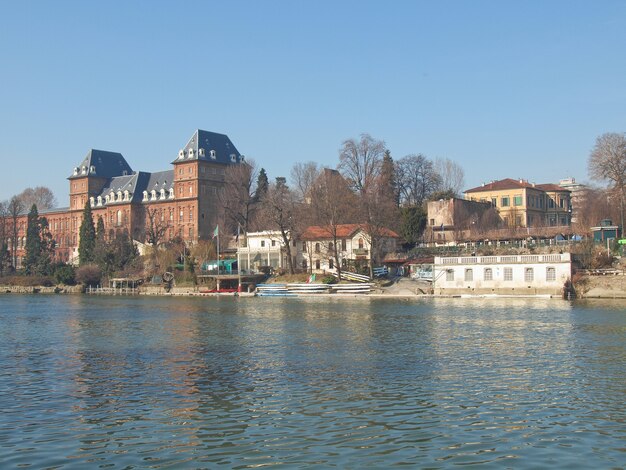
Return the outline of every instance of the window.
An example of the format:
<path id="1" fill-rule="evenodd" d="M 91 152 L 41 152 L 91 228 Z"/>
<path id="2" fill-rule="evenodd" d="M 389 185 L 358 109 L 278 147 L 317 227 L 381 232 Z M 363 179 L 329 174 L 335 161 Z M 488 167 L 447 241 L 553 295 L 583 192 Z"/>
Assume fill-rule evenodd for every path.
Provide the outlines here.
<path id="1" fill-rule="evenodd" d="M 189 237 L 192 238 L 193 238 L 193 227 L 189 227 Z"/>
<path id="2" fill-rule="evenodd" d="M 341 261 L 342 269 L 348 268 L 347 267 L 347 260 L 344 258 L 343 257 Z"/>
<path id="3" fill-rule="evenodd" d="M 501 200 L 501 207 L 509 207 L 510 203 L 510 199 L 507 195 L 507 197 L 502 197 Z"/>
<path id="4" fill-rule="evenodd" d="M 492 197 L 491 199 L 491 203 L 493 207 L 496 207 L 497 205 L 497 199 L 496 197 Z"/>
<path id="5" fill-rule="evenodd" d="M 472 268 L 466 268 L 464 272 L 464 279 L 466 282 L 470 282 L 473 281 L 473 272 Z"/>
<path id="6" fill-rule="evenodd" d="M 454 270 L 452 269 L 447 269 L 446 272 L 446 281 L 454 281 Z"/>
<path id="7" fill-rule="evenodd" d="M 265 247 L 265 240 L 261 240 L 261 247 Z"/>
<path id="8" fill-rule="evenodd" d="M 189 220 L 190 222 L 193 221 L 193 207 L 189 209 Z"/>
<path id="9" fill-rule="evenodd" d="M 306 260 L 302 260 L 301 267 L 302 265 L 302 269 L 306 270 L 307 268 L 307 262 Z"/>
<path id="10" fill-rule="evenodd" d="M 505 267 L 504 270 L 504 281 L 512 281 L 513 279 L 513 269 L 510 267 Z"/>
<path id="11" fill-rule="evenodd" d="M 169 220 L 172 221 L 174 220 L 173 209 L 170 209 L 169 214 Z"/>
<path id="12" fill-rule="evenodd" d="M 346 239 L 342 239 L 342 247 L 342 251 L 346 251 L 347 249 L 347 241 Z"/>
<path id="13" fill-rule="evenodd" d="M 548 208 L 554 208 L 555 206 L 555 202 L 552 198 L 548 198 Z"/>
<path id="14" fill-rule="evenodd" d="M 308 243 L 304 242 L 302 244 L 302 250 L 303 252 L 307 252 L 307 244 Z"/>
<path id="15" fill-rule="evenodd" d="M 492 281 L 493 279 L 493 272 L 492 268 L 485 268 L 484 271 L 484 280 L 487 281 Z"/>
<path id="16" fill-rule="evenodd" d="M 515 195 L 513 199 L 513 205 L 516 206 L 521 206 L 523 205 L 522 196 L 520 195 Z"/>
<path id="17" fill-rule="evenodd" d="M 320 253 L 320 243 L 316 243 L 315 246 L 315 253 Z"/>
<path id="18" fill-rule="evenodd" d="M 358 241 L 358 245 L 359 249 L 363 249 L 364 247 L 364 242 L 362 238 L 361 237 Z"/>
<path id="19" fill-rule="evenodd" d="M 319 259 L 315 261 L 315 266 L 318 271 L 320 268 L 320 261 Z"/>
<path id="20" fill-rule="evenodd" d="M 334 244 L 331 242 L 329 242 L 328 247 L 329 251 L 332 251 L 334 247 Z"/>
<path id="21" fill-rule="evenodd" d="M 122 223 L 122 212 L 123 211 L 119 210 L 117 212 L 117 224 L 119 227 Z"/>
<path id="22" fill-rule="evenodd" d="M 534 278 L 534 272 L 533 268 L 525 268 L 524 273 L 524 278 L 525 282 L 533 282 Z"/>
<path id="23" fill-rule="evenodd" d="M 179 222 L 183 222 L 184 220 L 184 210 L 181 208 L 179 212 Z"/>
<path id="24" fill-rule="evenodd" d="M 193 194 L 193 190 L 192 185 L 189 185 L 189 195 L 191 196 Z"/>
<path id="25" fill-rule="evenodd" d="M 556 271 L 554 267 L 547 267 L 546 270 L 546 281 L 555 281 L 556 279 Z"/>
<path id="26" fill-rule="evenodd" d="M 276 246 L 276 242 L 273 238 L 271 241 L 271 246 L 274 247 Z"/>
<path id="27" fill-rule="evenodd" d="M 430 225 L 433 226 L 435 225 L 435 220 L 436 219 L 432 218 L 430 220 Z"/>
<path id="28" fill-rule="evenodd" d="M 334 260 L 331 258 L 329 258 L 329 269 L 334 269 Z"/>

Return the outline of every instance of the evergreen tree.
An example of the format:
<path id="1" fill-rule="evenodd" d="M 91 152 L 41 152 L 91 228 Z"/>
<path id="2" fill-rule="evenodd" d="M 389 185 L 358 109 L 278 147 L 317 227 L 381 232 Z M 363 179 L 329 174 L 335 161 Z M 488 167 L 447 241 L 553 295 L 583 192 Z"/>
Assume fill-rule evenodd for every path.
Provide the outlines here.
<path id="1" fill-rule="evenodd" d="M 396 170 L 395 165 L 389 150 L 385 150 L 381 167 L 380 180 L 379 188 L 383 197 L 390 198 L 397 207 L 399 204 L 399 194 L 396 176 Z"/>
<path id="2" fill-rule="evenodd" d="M 100 215 L 97 220 L 96 235 L 96 245 L 102 241 L 102 243 L 105 239 L 105 228 L 103 219 Z"/>
<path id="3" fill-rule="evenodd" d="M 78 250 L 79 254 L 80 265 L 88 264 L 93 262 L 95 258 L 96 232 L 94 226 L 90 202 L 87 201 L 84 208 L 82 222 L 79 231 L 80 238 Z"/>
<path id="4" fill-rule="evenodd" d="M 421 238 L 426 226 L 427 218 L 427 214 L 425 210 L 422 206 L 401 207 L 401 219 L 400 234 L 404 239 L 408 245 L 414 246 Z"/>
<path id="5" fill-rule="evenodd" d="M 264 168 L 261 168 L 258 175 L 257 180 L 257 185 L 254 198 L 255 202 L 259 202 L 268 192 L 269 184 L 268 178 L 266 172 Z"/>
<path id="6" fill-rule="evenodd" d="M 24 270 L 26 274 L 30 275 L 35 273 L 35 269 L 41 253 L 41 239 L 38 218 L 39 220 L 37 206 L 33 204 L 27 216 L 27 227 L 25 251 L 25 255 L 23 263 Z"/>

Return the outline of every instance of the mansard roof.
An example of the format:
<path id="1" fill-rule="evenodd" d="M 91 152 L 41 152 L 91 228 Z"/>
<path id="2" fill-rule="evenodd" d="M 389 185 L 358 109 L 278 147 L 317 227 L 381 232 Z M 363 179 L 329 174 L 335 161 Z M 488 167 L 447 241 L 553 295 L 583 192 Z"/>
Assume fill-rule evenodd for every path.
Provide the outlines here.
<path id="1" fill-rule="evenodd" d="M 245 159 L 238 151 L 227 135 L 198 129 L 192 136 L 186 145 L 180 150 L 177 158 L 173 163 L 197 160 L 227 164 L 240 163 Z"/>
<path id="2" fill-rule="evenodd" d="M 134 171 L 120 153 L 105 151 L 94 149 L 90 149 L 80 165 L 74 168 L 73 174 L 68 177 L 71 179 L 86 176 L 94 176 L 106 178 L 110 178 L 118 176 L 129 175 Z"/>
<path id="3" fill-rule="evenodd" d="M 150 173 L 146 172 L 136 172 L 130 175 L 113 177 L 97 196 L 101 196 L 103 199 L 112 192 L 117 194 L 118 191 L 129 191 L 129 199 L 121 201 L 109 201 L 109 204 L 123 202 L 141 202 L 143 199 L 143 191 L 150 193 L 153 189 L 158 192 L 162 189 L 168 192 L 174 187 L 174 170 L 163 171 Z"/>

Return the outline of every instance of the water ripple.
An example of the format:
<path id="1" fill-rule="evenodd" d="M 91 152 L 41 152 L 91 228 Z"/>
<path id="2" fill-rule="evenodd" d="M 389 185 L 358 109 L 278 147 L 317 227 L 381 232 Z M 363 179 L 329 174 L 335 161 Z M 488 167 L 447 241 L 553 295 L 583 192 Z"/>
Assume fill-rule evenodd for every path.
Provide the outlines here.
<path id="1" fill-rule="evenodd" d="M 398 464 L 429 469 L 471 465 L 488 468 L 591 467 L 623 467 L 626 460 L 624 399 L 626 394 L 626 314 L 611 307 L 550 301 L 428 301 L 412 303 L 386 300 L 194 299 L 98 298 L 94 297 L 3 297 L 0 324 L 0 457 L 2 468 L 212 468 L 219 465 L 234 468 L 284 465 L 291 467 L 386 467 Z"/>

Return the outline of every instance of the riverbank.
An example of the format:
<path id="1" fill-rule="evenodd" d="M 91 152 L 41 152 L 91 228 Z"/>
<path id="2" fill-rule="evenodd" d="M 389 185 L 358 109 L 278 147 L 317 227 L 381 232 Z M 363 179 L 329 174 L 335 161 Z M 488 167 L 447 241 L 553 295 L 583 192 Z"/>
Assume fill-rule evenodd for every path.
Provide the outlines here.
<path id="1" fill-rule="evenodd" d="M 339 298 L 361 298 L 365 297 L 378 298 L 422 298 L 434 296 L 430 283 L 406 278 L 401 278 L 386 286 L 375 286 L 369 294 L 340 293 L 324 294 L 311 294 L 306 297 L 313 296 Z M 607 275 L 603 276 L 585 276 L 575 277 L 574 285 L 578 299 L 626 299 L 626 276 L 620 275 Z M 138 295 L 153 296 L 199 296 L 203 297 L 230 296 L 253 297 L 255 292 L 227 293 L 205 292 L 200 286 L 190 286 L 174 287 L 168 291 L 163 287 L 159 286 L 141 286 L 138 290 Z M 80 285 L 72 286 L 22 286 L 0 285 L 0 294 L 79 294 L 84 292 L 84 287 Z M 434 297 L 469 298 L 519 298 L 524 297 L 533 298 L 560 297 L 556 295 L 548 296 L 544 295 L 512 294 L 507 292 L 484 295 L 470 295 L 466 294 L 438 296 Z"/>

